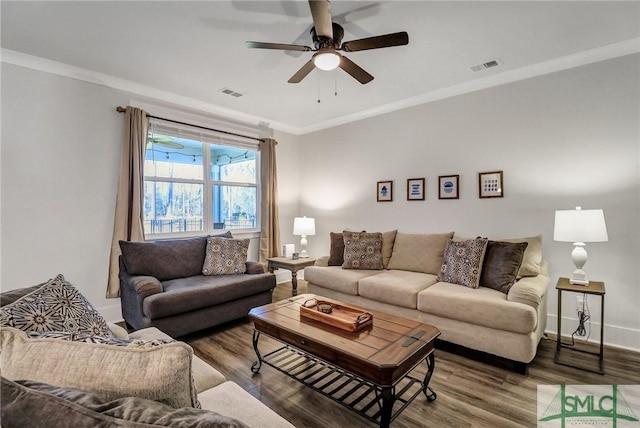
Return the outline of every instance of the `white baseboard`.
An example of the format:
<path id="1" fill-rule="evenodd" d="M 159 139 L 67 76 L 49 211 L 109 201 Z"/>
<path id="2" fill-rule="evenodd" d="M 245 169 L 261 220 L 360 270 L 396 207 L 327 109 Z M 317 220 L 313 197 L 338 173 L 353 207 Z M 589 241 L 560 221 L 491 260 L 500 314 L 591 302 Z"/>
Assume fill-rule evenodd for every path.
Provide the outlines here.
<path id="1" fill-rule="evenodd" d="M 604 329 L 604 344 L 610 346 L 638 352 L 640 352 L 640 330 L 607 324 L 605 322 Z M 569 338 L 578 325 L 578 319 L 570 317 L 562 317 L 562 335 Z M 600 322 L 594 320 L 590 324 L 590 333 L 588 330 L 588 343 L 600 344 L 600 330 L 601 326 Z M 547 314 L 547 324 L 546 333 L 557 334 L 557 315 L 553 314 Z M 584 342 L 587 337 L 575 336 L 576 340 Z"/>

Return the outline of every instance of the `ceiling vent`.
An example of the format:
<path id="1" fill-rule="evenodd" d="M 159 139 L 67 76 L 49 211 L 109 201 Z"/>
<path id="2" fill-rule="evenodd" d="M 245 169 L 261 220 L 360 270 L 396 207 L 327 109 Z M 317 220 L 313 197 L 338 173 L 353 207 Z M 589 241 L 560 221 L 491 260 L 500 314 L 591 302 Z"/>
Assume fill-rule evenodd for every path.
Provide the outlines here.
<path id="1" fill-rule="evenodd" d="M 494 68 L 500 65 L 502 65 L 501 64 L 500 60 L 496 59 L 489 61 L 481 64 L 470 67 L 470 69 L 474 72 L 476 72 L 491 68 Z"/>
<path id="2" fill-rule="evenodd" d="M 243 94 L 232 90 L 228 88 L 224 88 L 218 91 L 224 94 L 238 98 L 243 96 Z"/>

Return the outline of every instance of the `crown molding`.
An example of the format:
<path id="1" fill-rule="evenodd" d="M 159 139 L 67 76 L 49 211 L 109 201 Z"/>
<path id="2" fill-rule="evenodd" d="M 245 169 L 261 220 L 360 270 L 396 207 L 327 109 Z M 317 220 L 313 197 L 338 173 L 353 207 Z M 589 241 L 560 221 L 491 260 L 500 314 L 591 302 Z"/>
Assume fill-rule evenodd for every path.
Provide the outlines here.
<path id="1" fill-rule="evenodd" d="M 482 78 L 441 89 L 377 107 L 331 120 L 318 123 L 298 130 L 301 136 L 302 135 L 330 128 L 423 104 L 510 83 L 577 67 L 620 57 L 640 52 L 640 37 L 589 50 L 520 68 L 506 71 Z"/>
<path id="2" fill-rule="evenodd" d="M 296 135 L 303 135 L 423 104 L 514 82 L 632 54 L 640 53 L 640 37 L 589 50 L 520 68 L 511 70 L 444 88 L 334 119 L 318 123 L 305 127 L 297 127 L 240 112 L 182 95 L 97 72 L 3 48 L 0 58 L 2 62 L 87 82 L 123 91 L 131 94 L 181 106 L 217 116 L 254 124 L 267 124 L 270 128 Z"/>

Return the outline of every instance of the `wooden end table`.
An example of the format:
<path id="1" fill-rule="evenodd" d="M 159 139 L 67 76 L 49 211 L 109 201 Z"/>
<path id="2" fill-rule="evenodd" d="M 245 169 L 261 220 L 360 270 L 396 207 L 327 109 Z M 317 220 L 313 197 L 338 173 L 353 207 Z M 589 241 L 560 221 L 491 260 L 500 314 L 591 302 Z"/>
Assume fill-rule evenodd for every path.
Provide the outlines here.
<path id="1" fill-rule="evenodd" d="M 604 309 L 605 287 L 604 282 L 594 281 L 589 281 L 589 285 L 579 285 L 571 284 L 568 278 L 560 277 L 555 288 L 559 291 L 557 301 L 558 305 L 557 328 L 557 343 L 554 363 L 569 366 L 601 374 L 604 374 L 604 348 L 603 344 L 604 328 Z M 562 332 L 561 328 L 562 312 L 562 293 L 563 291 L 596 295 L 600 296 L 601 300 L 600 340 L 599 353 L 590 352 L 586 350 L 576 349 L 568 345 L 562 343 Z M 584 366 L 575 365 L 561 359 L 561 349 L 571 349 L 571 350 L 598 356 L 599 365 L 597 370 Z"/>
<path id="2" fill-rule="evenodd" d="M 316 258 L 302 258 L 294 260 L 288 257 L 273 257 L 271 258 L 267 258 L 269 272 L 272 274 L 275 269 L 281 269 L 279 268 L 290 270 L 292 274 L 292 296 L 297 296 L 297 272 L 302 269 L 309 266 L 313 266 L 316 262 Z"/>
<path id="3" fill-rule="evenodd" d="M 310 293 L 251 309 L 249 316 L 254 323 L 253 346 L 258 359 L 251 367 L 252 373 L 258 373 L 263 363 L 274 368 L 385 428 L 419 395 L 424 394 L 429 402 L 438 398 L 429 385 L 435 366 L 434 350 L 435 340 L 441 333 L 436 327 L 377 311 L 367 310 L 373 317 L 373 324 L 355 333 L 312 320 L 300 319 L 300 306 L 306 301 L 313 298 L 334 303 L 340 302 Z M 262 333 L 284 344 L 280 348 L 263 356 L 258 349 L 258 341 Z M 413 370 L 425 360 L 427 369 L 423 380 L 414 376 Z"/>

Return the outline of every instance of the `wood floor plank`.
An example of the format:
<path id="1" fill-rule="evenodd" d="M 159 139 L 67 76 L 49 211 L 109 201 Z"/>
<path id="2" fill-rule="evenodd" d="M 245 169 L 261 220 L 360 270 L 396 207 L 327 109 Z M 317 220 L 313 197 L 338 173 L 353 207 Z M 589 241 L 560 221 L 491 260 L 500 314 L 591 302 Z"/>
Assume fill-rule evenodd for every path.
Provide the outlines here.
<path id="1" fill-rule="evenodd" d="M 438 395 L 437 401 L 428 402 L 422 394 L 414 400 L 392 424 L 392 428 L 439 427 L 506 427 L 522 428 L 536 426 L 536 408 L 537 386 L 549 384 L 640 384 L 640 353 L 605 346 L 605 374 L 602 375 L 554 363 L 555 338 L 543 338 L 536 357 L 529 367 L 529 375 L 521 375 L 511 369 L 435 348 L 435 370 L 430 385 Z M 247 318 L 180 338 L 192 346 L 198 356 L 222 372 L 228 380 L 232 380 L 297 427 L 321 428 L 330 427 L 370 428 L 376 426 L 362 417 L 274 369 L 264 364 L 259 374 L 253 374 L 250 368 L 256 357 L 252 344 L 253 326 Z M 282 347 L 280 343 L 263 335 L 260 339 L 260 352 L 264 354 Z M 274 302 L 291 296 L 291 283 L 279 284 L 274 291 Z M 419 378 L 424 376 L 426 369 L 422 364 L 412 373 Z M 306 282 L 298 279 L 298 293 L 307 293 Z M 582 353 L 569 353 L 568 359 L 582 358 Z"/>

